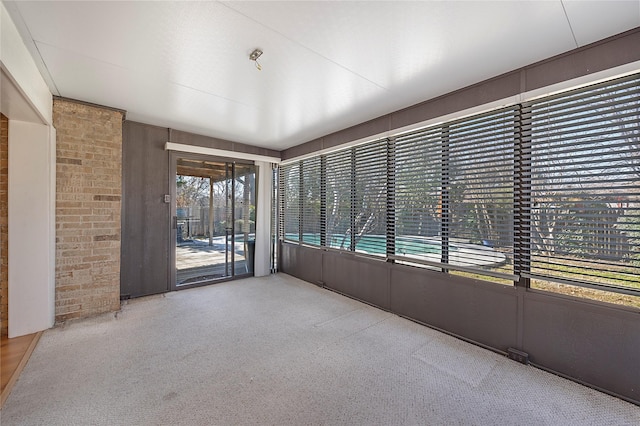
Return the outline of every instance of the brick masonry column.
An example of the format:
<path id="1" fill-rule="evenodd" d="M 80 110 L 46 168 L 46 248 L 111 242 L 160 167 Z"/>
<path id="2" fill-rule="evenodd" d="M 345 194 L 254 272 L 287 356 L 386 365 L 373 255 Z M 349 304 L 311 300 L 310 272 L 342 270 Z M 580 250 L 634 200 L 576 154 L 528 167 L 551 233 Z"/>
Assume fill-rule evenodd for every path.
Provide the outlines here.
<path id="1" fill-rule="evenodd" d="M 57 133 L 56 162 L 56 288 L 55 302 L 57 322 L 118 310 L 120 306 L 120 261 L 122 170 L 122 128 L 123 112 L 111 109 L 55 98 L 53 109 L 53 123 Z"/>

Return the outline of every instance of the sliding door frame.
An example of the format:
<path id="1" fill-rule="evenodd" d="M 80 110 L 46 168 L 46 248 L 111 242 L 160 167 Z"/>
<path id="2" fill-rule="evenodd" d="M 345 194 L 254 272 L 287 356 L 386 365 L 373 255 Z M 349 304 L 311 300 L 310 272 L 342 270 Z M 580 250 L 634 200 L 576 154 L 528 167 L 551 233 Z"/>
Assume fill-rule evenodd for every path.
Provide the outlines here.
<path id="1" fill-rule="evenodd" d="M 209 285 L 216 283 L 228 281 L 239 278 L 246 278 L 252 274 L 246 274 L 236 275 L 235 270 L 235 219 L 232 223 L 232 236 L 231 234 L 232 250 L 231 255 L 226 254 L 231 261 L 231 265 L 227 264 L 226 268 L 230 268 L 230 275 L 217 279 L 198 282 L 191 284 L 177 286 L 176 261 L 176 248 L 177 228 L 176 223 L 177 213 L 176 208 L 177 190 L 176 186 L 177 170 L 177 163 L 178 159 L 183 159 L 225 163 L 225 167 L 231 165 L 232 179 L 232 193 L 235 193 L 235 164 L 253 165 L 256 168 L 254 161 L 215 156 L 175 151 L 169 151 L 169 172 L 168 193 L 170 197 L 170 219 L 168 224 L 169 228 L 169 258 L 167 263 L 169 282 L 169 291 L 173 291 Z M 232 215 L 235 215 L 235 194 L 231 199 L 231 203 Z"/>

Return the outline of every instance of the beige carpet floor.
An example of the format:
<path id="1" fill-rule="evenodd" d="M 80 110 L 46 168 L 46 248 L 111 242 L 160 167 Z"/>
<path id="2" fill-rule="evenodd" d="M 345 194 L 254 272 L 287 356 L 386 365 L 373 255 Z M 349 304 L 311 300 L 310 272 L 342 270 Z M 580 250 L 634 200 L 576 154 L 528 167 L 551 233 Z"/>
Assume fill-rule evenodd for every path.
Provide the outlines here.
<path id="1" fill-rule="evenodd" d="M 542 371 L 398 317 L 283 274 L 268 277 L 243 280 L 134 300 L 123 306 L 121 313 L 71 323 L 46 331 L 1 413 L 1 425 L 481 425 L 640 425 L 640 407 Z"/>

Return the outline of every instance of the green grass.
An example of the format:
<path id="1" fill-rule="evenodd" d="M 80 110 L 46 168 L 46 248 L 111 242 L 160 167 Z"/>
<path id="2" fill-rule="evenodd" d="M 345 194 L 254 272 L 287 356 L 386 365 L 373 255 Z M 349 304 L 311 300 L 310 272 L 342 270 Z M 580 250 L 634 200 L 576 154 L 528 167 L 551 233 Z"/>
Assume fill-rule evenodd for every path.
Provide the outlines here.
<path id="1" fill-rule="evenodd" d="M 587 288 L 575 285 L 562 284 L 536 279 L 531 279 L 531 288 L 577 297 L 636 308 L 640 308 L 640 296 L 627 295 L 605 290 Z M 639 268 L 631 265 L 615 265 L 616 270 L 604 271 L 590 271 L 594 276 L 590 277 L 589 281 L 597 284 L 614 285 L 623 287 L 640 289 L 640 283 Z M 565 264 L 547 264 L 544 271 L 538 270 L 554 277 L 569 280 L 584 279 L 583 273 L 585 267 L 589 267 L 592 263 L 579 259 L 565 260 Z M 456 271 L 450 271 L 454 275 L 483 280 L 505 285 L 513 285 L 513 281 L 504 279 L 495 278 L 477 273 L 472 273 Z M 511 265 L 506 265 L 492 270 L 496 272 L 512 273 Z"/>
<path id="2" fill-rule="evenodd" d="M 627 287 L 640 289 L 640 270 L 636 267 L 624 265 L 611 265 L 612 270 L 590 270 L 592 263 L 579 259 L 569 261 L 565 260 L 563 264 L 557 263 L 545 263 L 544 268 L 535 268 L 535 261 L 531 272 L 552 276 L 558 278 L 573 280 L 584 280 L 584 275 L 589 274 L 588 278 L 590 282 L 594 283 Z"/>

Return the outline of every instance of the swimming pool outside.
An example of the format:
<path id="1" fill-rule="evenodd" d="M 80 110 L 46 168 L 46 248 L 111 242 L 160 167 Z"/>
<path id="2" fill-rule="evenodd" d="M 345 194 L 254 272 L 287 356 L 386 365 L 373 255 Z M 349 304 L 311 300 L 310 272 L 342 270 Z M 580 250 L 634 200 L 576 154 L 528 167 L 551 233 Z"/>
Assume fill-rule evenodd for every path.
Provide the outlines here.
<path id="1" fill-rule="evenodd" d="M 505 254 L 497 251 L 491 247 L 472 243 L 464 240 L 449 238 L 449 260 L 448 264 L 452 265 L 470 267 L 496 267 L 504 264 L 507 259 Z M 395 254 L 410 259 L 426 260 L 433 262 L 441 262 L 442 245 L 440 237 L 410 236 L 400 236 L 395 238 Z M 358 239 L 355 249 L 356 252 L 382 256 L 386 256 L 386 235 L 364 235 Z M 333 235 L 330 239 L 328 247 L 347 250 L 349 246 L 349 237 Z M 320 234 L 304 233 L 302 237 L 302 242 L 311 245 L 320 246 Z M 285 239 L 298 242 L 299 238 L 298 234 L 286 234 Z"/>

